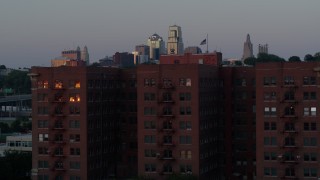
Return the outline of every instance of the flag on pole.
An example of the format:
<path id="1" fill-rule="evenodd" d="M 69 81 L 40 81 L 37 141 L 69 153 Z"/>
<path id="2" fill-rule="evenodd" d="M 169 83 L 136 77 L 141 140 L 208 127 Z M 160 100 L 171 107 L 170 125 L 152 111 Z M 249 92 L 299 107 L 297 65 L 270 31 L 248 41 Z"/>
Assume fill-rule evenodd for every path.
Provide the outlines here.
<path id="1" fill-rule="evenodd" d="M 200 45 L 205 45 L 206 43 L 206 39 L 202 40 L 204 41 L 201 41 Z"/>

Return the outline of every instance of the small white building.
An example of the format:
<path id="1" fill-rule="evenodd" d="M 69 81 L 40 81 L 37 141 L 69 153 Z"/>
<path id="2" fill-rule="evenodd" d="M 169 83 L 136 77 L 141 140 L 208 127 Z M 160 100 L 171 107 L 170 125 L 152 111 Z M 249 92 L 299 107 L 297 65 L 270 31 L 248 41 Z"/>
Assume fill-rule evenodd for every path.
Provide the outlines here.
<path id="1" fill-rule="evenodd" d="M 14 134 L 16 135 L 7 136 L 6 139 L 6 143 L 0 145 L 0 156 L 4 156 L 4 152 L 7 151 L 19 151 L 28 152 L 32 152 L 32 135 L 30 134 Z"/>

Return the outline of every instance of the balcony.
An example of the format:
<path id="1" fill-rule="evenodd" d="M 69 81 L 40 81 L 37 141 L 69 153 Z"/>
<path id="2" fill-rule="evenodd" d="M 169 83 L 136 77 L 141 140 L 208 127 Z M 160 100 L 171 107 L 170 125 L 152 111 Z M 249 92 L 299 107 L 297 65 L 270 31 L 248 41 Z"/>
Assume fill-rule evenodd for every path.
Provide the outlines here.
<path id="1" fill-rule="evenodd" d="M 158 103 L 165 103 L 169 104 L 173 104 L 176 102 L 172 99 L 160 99 L 159 98 Z"/>

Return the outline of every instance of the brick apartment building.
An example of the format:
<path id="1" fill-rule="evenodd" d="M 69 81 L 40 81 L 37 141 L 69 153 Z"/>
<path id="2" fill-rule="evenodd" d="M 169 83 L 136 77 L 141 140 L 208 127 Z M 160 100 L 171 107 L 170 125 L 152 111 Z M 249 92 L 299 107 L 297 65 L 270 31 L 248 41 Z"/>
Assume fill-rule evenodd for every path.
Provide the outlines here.
<path id="1" fill-rule="evenodd" d="M 136 149 L 132 137 L 122 141 L 123 134 L 119 133 L 121 124 L 120 119 L 125 119 L 132 116 L 136 119 L 135 111 L 130 114 L 126 114 L 126 110 L 119 112 L 120 106 L 124 104 L 125 99 L 119 100 L 120 95 L 123 95 L 120 87 L 124 87 L 132 81 L 135 77 L 129 78 L 125 81 L 121 81 L 120 70 L 113 68 L 73 67 L 57 67 L 51 68 L 37 67 L 33 67 L 30 76 L 32 80 L 33 112 L 32 111 L 33 121 L 33 152 L 32 171 L 34 180 L 59 179 L 68 179 L 72 180 L 87 179 L 106 179 L 117 175 L 117 171 L 126 168 L 125 165 L 134 164 L 125 172 L 129 175 L 135 176 L 134 163 Z M 129 102 L 136 105 L 134 97 L 135 90 L 131 90 L 128 86 L 128 92 L 132 93 L 133 99 Z M 127 163 L 124 157 L 131 157 L 132 161 Z M 133 146 L 123 147 L 127 144 L 133 143 Z M 123 131 L 130 129 L 129 124 Z M 126 156 L 121 156 L 122 149 Z M 134 153 L 129 153 L 131 148 Z M 125 76 L 130 73 L 126 71 Z"/>
<path id="2" fill-rule="evenodd" d="M 318 179 L 318 150 L 318 103 L 320 62 L 310 62 L 261 63 L 253 67 L 220 67 L 220 54 L 214 54 L 210 57 L 206 54 L 195 55 L 187 53 L 183 55 L 161 56 L 159 65 L 140 65 L 136 68 L 126 69 L 99 67 L 57 67 L 51 68 L 33 67 L 31 72 L 33 100 L 33 180 L 52 179 L 106 179 L 114 176 L 118 178 L 133 177 L 140 175 L 156 179 L 164 179 L 173 174 L 180 174 L 196 176 L 201 179 Z"/>
<path id="3" fill-rule="evenodd" d="M 319 179 L 319 125 L 318 121 L 319 115 L 319 82 L 320 62 L 290 62 L 288 63 L 270 63 L 258 64 L 256 67 L 256 76 L 257 104 L 256 115 L 257 122 L 256 126 L 257 148 L 257 179 Z"/>
<path id="4" fill-rule="evenodd" d="M 155 179 L 164 179 L 172 174 L 180 174 L 193 175 L 202 179 L 214 179 L 218 178 L 219 169 L 217 160 L 218 150 L 218 140 L 217 136 L 219 131 L 217 121 L 219 114 L 217 107 L 219 103 L 218 96 L 220 87 L 218 77 L 218 67 L 214 66 L 194 64 L 167 64 L 165 65 L 140 65 L 137 69 L 138 101 L 138 174 Z"/>

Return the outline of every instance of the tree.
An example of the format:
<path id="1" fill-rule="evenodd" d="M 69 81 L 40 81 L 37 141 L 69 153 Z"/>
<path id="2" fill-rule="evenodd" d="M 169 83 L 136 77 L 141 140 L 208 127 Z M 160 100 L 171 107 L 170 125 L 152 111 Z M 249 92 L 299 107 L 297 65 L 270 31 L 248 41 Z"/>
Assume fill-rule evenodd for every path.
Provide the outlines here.
<path id="1" fill-rule="evenodd" d="M 30 79 L 27 75 L 27 72 L 23 71 L 15 70 L 11 72 L 4 78 L 3 87 L 6 88 L 10 88 L 14 89 L 16 93 L 23 94 L 30 94 L 31 92 L 31 83 Z"/>
<path id="2" fill-rule="evenodd" d="M 304 61 L 313 61 L 314 59 L 312 55 L 310 54 L 306 54 L 304 58 Z"/>
<path id="3" fill-rule="evenodd" d="M 6 66 L 4 65 L 0 65 L 0 69 L 6 69 Z"/>
<path id="4" fill-rule="evenodd" d="M 89 66 L 95 67 L 99 67 L 100 65 L 100 63 L 96 62 L 93 63 Z"/>
<path id="5" fill-rule="evenodd" d="M 315 61 L 320 61 L 320 52 L 318 52 L 314 54 L 314 57 Z"/>
<path id="6" fill-rule="evenodd" d="M 287 60 L 290 62 L 301 62 L 301 61 L 300 57 L 296 56 L 292 56 Z"/>
<path id="7" fill-rule="evenodd" d="M 1 179 L 20 180 L 29 180 L 30 178 L 30 172 L 32 168 L 32 154 L 30 153 L 14 151 L 7 151 L 3 154 L 5 155 L 4 157 L 0 157 L 0 169 Z"/>
<path id="8" fill-rule="evenodd" d="M 248 57 L 250 58 L 246 58 L 244 61 L 244 64 L 249 65 L 255 65 L 255 64 L 257 60 L 255 57 Z"/>

